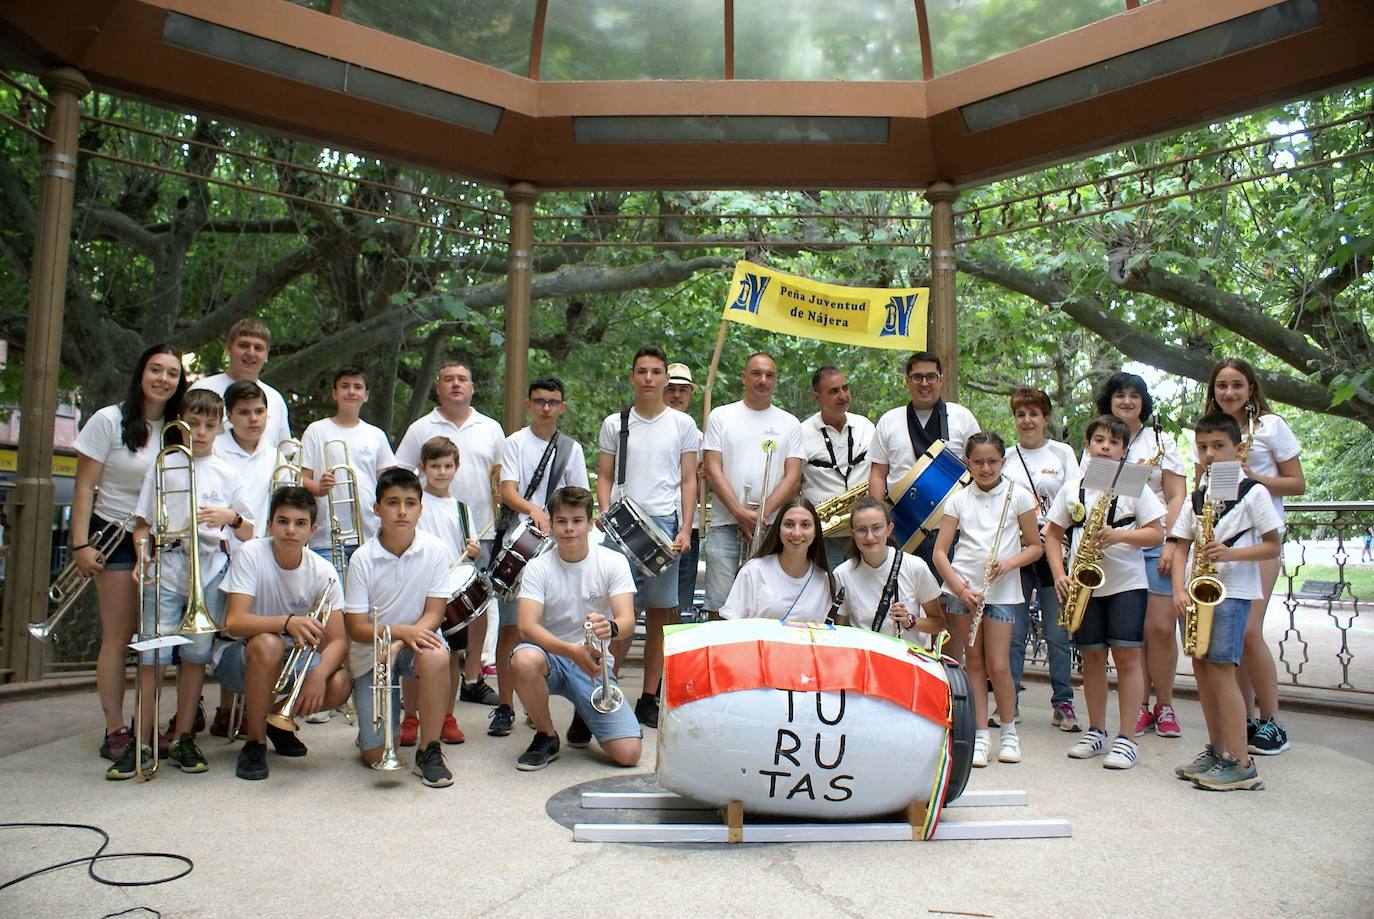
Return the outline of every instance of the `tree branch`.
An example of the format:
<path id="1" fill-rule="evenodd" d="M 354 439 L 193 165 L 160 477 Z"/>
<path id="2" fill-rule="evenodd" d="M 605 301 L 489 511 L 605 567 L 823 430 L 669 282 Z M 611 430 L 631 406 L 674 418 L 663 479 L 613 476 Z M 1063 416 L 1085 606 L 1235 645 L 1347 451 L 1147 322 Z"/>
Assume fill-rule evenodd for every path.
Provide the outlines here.
<path id="1" fill-rule="evenodd" d="M 150 258 L 156 258 L 162 250 L 161 234 L 144 227 L 123 212 L 103 207 L 89 207 L 82 212 L 79 224 L 82 237 L 87 240 L 96 240 L 116 242 L 127 246 Z"/>

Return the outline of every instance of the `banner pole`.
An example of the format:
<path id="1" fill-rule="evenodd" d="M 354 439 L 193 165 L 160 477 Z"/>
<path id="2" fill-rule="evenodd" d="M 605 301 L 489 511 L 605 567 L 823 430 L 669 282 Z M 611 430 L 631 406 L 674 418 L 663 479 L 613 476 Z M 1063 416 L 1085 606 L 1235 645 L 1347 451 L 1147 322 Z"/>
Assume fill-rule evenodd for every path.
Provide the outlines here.
<path id="1" fill-rule="evenodd" d="M 703 447 L 699 461 L 704 464 L 704 439 L 711 408 L 712 391 L 726 334 L 728 322 L 723 313 L 706 382 L 703 397 L 703 419 L 702 423 Z M 706 513 L 710 483 L 706 479 L 700 489 L 699 524 L 699 535 L 703 541 L 706 537 Z"/>

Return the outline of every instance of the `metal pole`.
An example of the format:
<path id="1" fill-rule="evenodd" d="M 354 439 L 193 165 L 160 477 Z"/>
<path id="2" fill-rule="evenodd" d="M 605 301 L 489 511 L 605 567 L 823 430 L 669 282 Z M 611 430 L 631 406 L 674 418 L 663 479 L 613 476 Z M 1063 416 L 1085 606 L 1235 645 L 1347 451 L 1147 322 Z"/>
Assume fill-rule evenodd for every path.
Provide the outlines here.
<path id="1" fill-rule="evenodd" d="M 45 73 L 41 79 L 52 103 L 45 131 L 54 143 L 41 147 L 28 319 L 25 345 L 18 455 L 9 544 L 11 548 L 4 594 L 4 657 L 0 669 L 10 670 L 13 681 L 35 681 L 42 678 L 43 645 L 27 634 L 27 623 L 45 618 L 50 570 L 54 493 L 51 474 L 59 366 L 80 121 L 79 101 L 91 88 L 81 72 L 62 67 Z"/>
<path id="2" fill-rule="evenodd" d="M 531 254 L 533 242 L 532 223 L 533 209 L 538 193 L 530 183 L 518 182 L 505 193 L 510 204 L 505 343 L 505 366 L 503 412 L 503 426 L 509 435 L 523 426 L 525 419 L 524 402 L 528 383 L 531 275 L 532 271 Z"/>
<path id="3" fill-rule="evenodd" d="M 959 387 L 957 329 L 955 298 L 956 260 L 954 248 L 954 226 L 952 204 L 959 196 L 958 190 L 952 185 L 943 181 L 932 184 L 924 194 L 931 207 L 930 223 L 931 241 L 931 274 L 930 349 L 940 358 L 943 369 L 942 397 L 948 401 L 957 401 Z"/>

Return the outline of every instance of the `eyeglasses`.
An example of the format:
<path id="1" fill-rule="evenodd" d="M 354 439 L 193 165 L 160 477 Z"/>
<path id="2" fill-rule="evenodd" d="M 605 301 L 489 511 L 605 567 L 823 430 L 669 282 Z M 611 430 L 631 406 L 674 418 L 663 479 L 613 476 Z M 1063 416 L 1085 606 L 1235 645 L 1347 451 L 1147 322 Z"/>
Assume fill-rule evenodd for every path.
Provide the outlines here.
<path id="1" fill-rule="evenodd" d="M 852 527 L 851 531 L 854 535 L 862 537 L 880 536 L 886 528 L 888 524 L 865 527 Z"/>
<path id="2" fill-rule="evenodd" d="M 915 383 L 934 383 L 941 379 L 941 373 L 936 372 L 934 373 L 912 373 L 908 375 L 908 379 Z"/>
<path id="3" fill-rule="evenodd" d="M 531 400 L 531 405 L 536 408 L 541 409 L 550 409 L 555 408 L 562 404 L 563 400 L 555 399 L 547 399 L 537 398 Z"/>

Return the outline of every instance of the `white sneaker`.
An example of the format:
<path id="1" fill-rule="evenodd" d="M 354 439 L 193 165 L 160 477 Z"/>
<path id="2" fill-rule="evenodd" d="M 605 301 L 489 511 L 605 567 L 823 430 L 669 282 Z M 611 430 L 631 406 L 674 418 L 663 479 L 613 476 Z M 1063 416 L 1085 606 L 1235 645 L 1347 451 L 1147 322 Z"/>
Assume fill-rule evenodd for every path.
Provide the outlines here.
<path id="1" fill-rule="evenodd" d="M 972 760 L 972 766 L 976 768 L 986 767 L 988 763 L 988 755 L 990 743 L 990 739 L 987 731 L 978 731 L 975 737 L 974 748 Z"/>
<path id="2" fill-rule="evenodd" d="M 1068 757 L 1078 759 L 1088 759 L 1105 753 L 1107 749 L 1107 742 L 1108 736 L 1105 731 L 1098 729 L 1090 729 L 1076 741 L 1067 753 Z"/>
<path id="3" fill-rule="evenodd" d="M 334 714 L 333 710 L 324 710 L 305 716 L 304 720 L 308 723 L 315 724 L 320 724 L 329 722 L 332 718 Z"/>
<path id="4" fill-rule="evenodd" d="M 1000 763 L 1019 763 L 1022 759 L 1018 735 L 1011 731 L 1003 730 L 1001 737 L 1001 744 L 998 759 Z"/>
<path id="5" fill-rule="evenodd" d="M 1123 770 L 1132 768 L 1136 764 L 1137 754 L 1137 745 L 1135 741 L 1119 736 L 1111 743 L 1111 748 L 1104 761 L 1103 767 L 1109 769 Z"/>

